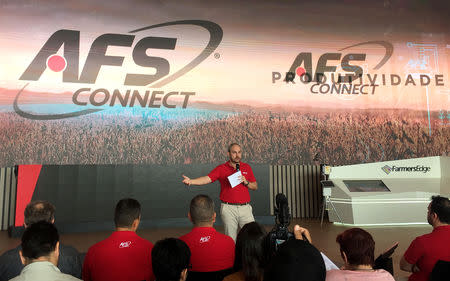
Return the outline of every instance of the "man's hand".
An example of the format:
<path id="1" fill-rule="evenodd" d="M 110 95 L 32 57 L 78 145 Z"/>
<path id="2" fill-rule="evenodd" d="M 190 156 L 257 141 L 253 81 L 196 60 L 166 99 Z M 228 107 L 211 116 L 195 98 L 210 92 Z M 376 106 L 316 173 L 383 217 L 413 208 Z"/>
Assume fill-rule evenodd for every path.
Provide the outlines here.
<path id="1" fill-rule="evenodd" d="M 239 177 L 241 183 L 245 185 L 248 189 L 253 190 L 257 190 L 258 186 L 256 180 L 255 182 L 251 182 L 246 179 L 244 175 L 241 175 L 240 178 Z"/>
<path id="2" fill-rule="evenodd" d="M 191 179 L 188 177 L 184 175 L 182 175 L 183 179 L 183 180 L 182 182 L 186 185 L 190 186 L 191 184 Z"/>
<path id="3" fill-rule="evenodd" d="M 246 186 L 250 185 L 249 184 L 249 181 L 247 180 L 246 179 L 244 175 L 241 175 L 240 178 L 240 182 L 244 184 Z"/>
<path id="4" fill-rule="evenodd" d="M 198 178 L 192 179 L 184 175 L 182 175 L 183 179 L 182 183 L 189 186 L 194 185 L 203 185 L 208 184 L 212 182 L 209 176 L 203 176 Z"/>
<path id="5" fill-rule="evenodd" d="M 296 239 L 300 240 L 304 240 L 303 235 L 307 238 L 310 243 L 312 243 L 311 235 L 310 234 L 308 229 L 298 226 L 300 225 L 295 225 L 294 228 L 294 235 Z"/>

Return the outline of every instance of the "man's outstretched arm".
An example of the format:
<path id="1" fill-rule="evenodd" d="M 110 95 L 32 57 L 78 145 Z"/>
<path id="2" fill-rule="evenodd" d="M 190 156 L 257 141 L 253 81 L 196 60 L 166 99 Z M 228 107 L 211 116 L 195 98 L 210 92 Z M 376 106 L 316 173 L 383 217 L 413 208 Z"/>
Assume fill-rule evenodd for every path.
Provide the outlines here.
<path id="1" fill-rule="evenodd" d="M 190 186 L 191 185 L 205 185 L 210 183 L 213 181 L 208 177 L 210 176 L 203 176 L 198 178 L 192 179 L 182 174 L 183 180 L 182 182 L 186 185 Z"/>

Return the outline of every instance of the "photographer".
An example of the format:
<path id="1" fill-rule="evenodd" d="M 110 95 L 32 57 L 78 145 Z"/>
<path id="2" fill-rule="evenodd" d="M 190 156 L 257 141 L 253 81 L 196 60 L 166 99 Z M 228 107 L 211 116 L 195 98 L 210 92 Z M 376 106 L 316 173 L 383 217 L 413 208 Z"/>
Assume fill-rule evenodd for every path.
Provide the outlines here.
<path id="1" fill-rule="evenodd" d="M 264 281 L 273 281 L 277 280 L 290 281 L 324 281 L 326 276 L 326 271 L 324 261 L 320 252 L 311 243 L 312 239 L 308 230 L 298 225 L 294 225 L 294 233 L 289 232 L 288 228 L 291 218 L 289 210 L 287 198 L 284 194 L 280 193 L 276 195 L 275 221 L 276 225 L 268 235 L 266 241 L 269 252 L 268 256 L 271 260 L 264 274 Z"/>
<path id="2" fill-rule="evenodd" d="M 288 225 L 289 227 L 291 217 L 288 204 L 288 201 L 285 195 L 279 192 L 276 197 L 276 207 L 274 208 L 275 218 L 275 226 L 272 230 L 268 235 L 265 242 L 269 257 L 274 257 L 278 249 L 281 245 L 287 241 L 292 240 L 304 240 L 305 242 L 312 243 L 312 239 L 308 229 L 295 225 L 293 233 L 288 231 Z M 323 260 L 325 264 L 326 270 L 337 269 L 339 268 L 327 257 L 322 253 L 321 253 Z"/>
<path id="3" fill-rule="evenodd" d="M 276 207 L 274 208 L 275 220 L 275 225 L 273 229 L 268 233 L 266 240 L 266 245 L 268 252 L 269 256 L 274 256 L 275 253 L 280 245 L 289 240 L 294 239 L 294 234 L 288 230 L 291 218 L 287 199 L 285 195 L 281 193 L 276 195 Z"/>
<path id="4" fill-rule="evenodd" d="M 265 273 L 264 281 L 274 281 L 278 280 L 289 281 L 324 281 L 326 276 L 325 265 L 321 254 L 309 241 L 311 241 L 311 237 L 308 230 L 297 225 L 294 226 L 294 234 L 295 239 L 290 239 L 279 246 L 270 264 Z"/>

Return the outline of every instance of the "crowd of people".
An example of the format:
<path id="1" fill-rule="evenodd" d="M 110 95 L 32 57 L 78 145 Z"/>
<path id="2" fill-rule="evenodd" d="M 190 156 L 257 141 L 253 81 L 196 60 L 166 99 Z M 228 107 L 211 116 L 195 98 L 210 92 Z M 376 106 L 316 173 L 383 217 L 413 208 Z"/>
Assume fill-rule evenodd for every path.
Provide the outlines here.
<path id="1" fill-rule="evenodd" d="M 336 237 L 343 263 L 342 268 L 330 267 L 325 254 L 320 252 L 313 244 L 311 233 L 308 229 L 295 225 L 293 233 L 294 237 L 284 242 L 277 241 L 277 247 L 271 247 L 272 241 L 263 226 L 256 222 L 251 222 L 243 226 L 237 235 L 236 242 L 230 237 L 214 230 L 215 216 L 213 200 L 206 195 L 197 195 L 191 200 L 188 216 L 194 226 L 189 233 L 178 238 L 168 238 L 158 241 L 154 245 L 136 234 L 141 218 L 141 205 L 137 200 L 130 198 L 121 199 L 117 204 L 114 215 L 115 231 L 107 238 L 90 247 L 86 254 L 79 254 L 74 248 L 60 244 L 58 231 L 54 225 L 55 209 L 48 201 L 34 201 L 28 204 L 25 211 L 25 229 L 19 246 L 4 253 L 0 258 L 0 280 L 26 281 L 30 280 L 37 281 L 46 280 L 73 281 L 81 279 L 87 281 L 153 281 L 194 281 L 198 280 L 251 281 L 349 281 L 356 280 L 395 281 L 391 273 L 380 267 L 374 256 L 375 242 L 370 233 L 360 228 L 349 228 Z M 400 265 L 402 270 L 412 272 L 408 281 L 447 280 L 450 261 L 450 202 L 448 198 L 434 195 L 428 207 L 427 219 L 433 228 L 432 232 L 416 238 L 411 244 L 403 256 Z"/>
<path id="2" fill-rule="evenodd" d="M 74 118 L 42 121 L 25 119 L 12 112 L 0 112 L 0 143 L 1 166 L 8 166 L 23 164 L 166 164 L 216 163 L 223 158 L 222 149 L 231 138 L 246 147 L 246 157 L 255 163 L 272 164 L 312 163 L 314 156 L 319 154 L 323 164 L 340 165 L 413 158 L 450 153 L 448 143 L 450 135 L 450 127 L 441 125 L 438 118 L 433 115 L 429 125 L 426 112 L 399 110 L 346 111 L 342 110 L 326 111 L 276 111 L 251 109 L 246 112 L 229 112 L 209 110 L 198 110 L 185 115 L 181 112 L 171 116 L 162 114 L 139 112 L 115 112 L 111 114 L 106 111 Z"/>

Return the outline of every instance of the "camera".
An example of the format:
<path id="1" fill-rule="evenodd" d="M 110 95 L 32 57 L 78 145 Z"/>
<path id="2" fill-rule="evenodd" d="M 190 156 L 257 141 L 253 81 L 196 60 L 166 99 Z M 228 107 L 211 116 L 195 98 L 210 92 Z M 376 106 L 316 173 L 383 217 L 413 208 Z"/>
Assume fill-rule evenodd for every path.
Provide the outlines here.
<path id="1" fill-rule="evenodd" d="M 288 231 L 288 227 L 291 220 L 291 216 L 289 210 L 288 202 L 286 196 L 279 192 L 276 196 L 276 207 L 274 208 L 275 218 L 275 225 L 273 229 L 269 232 L 267 236 L 267 240 L 269 251 L 273 254 L 278 248 L 281 244 L 290 239 L 295 239 L 293 233 Z"/>

